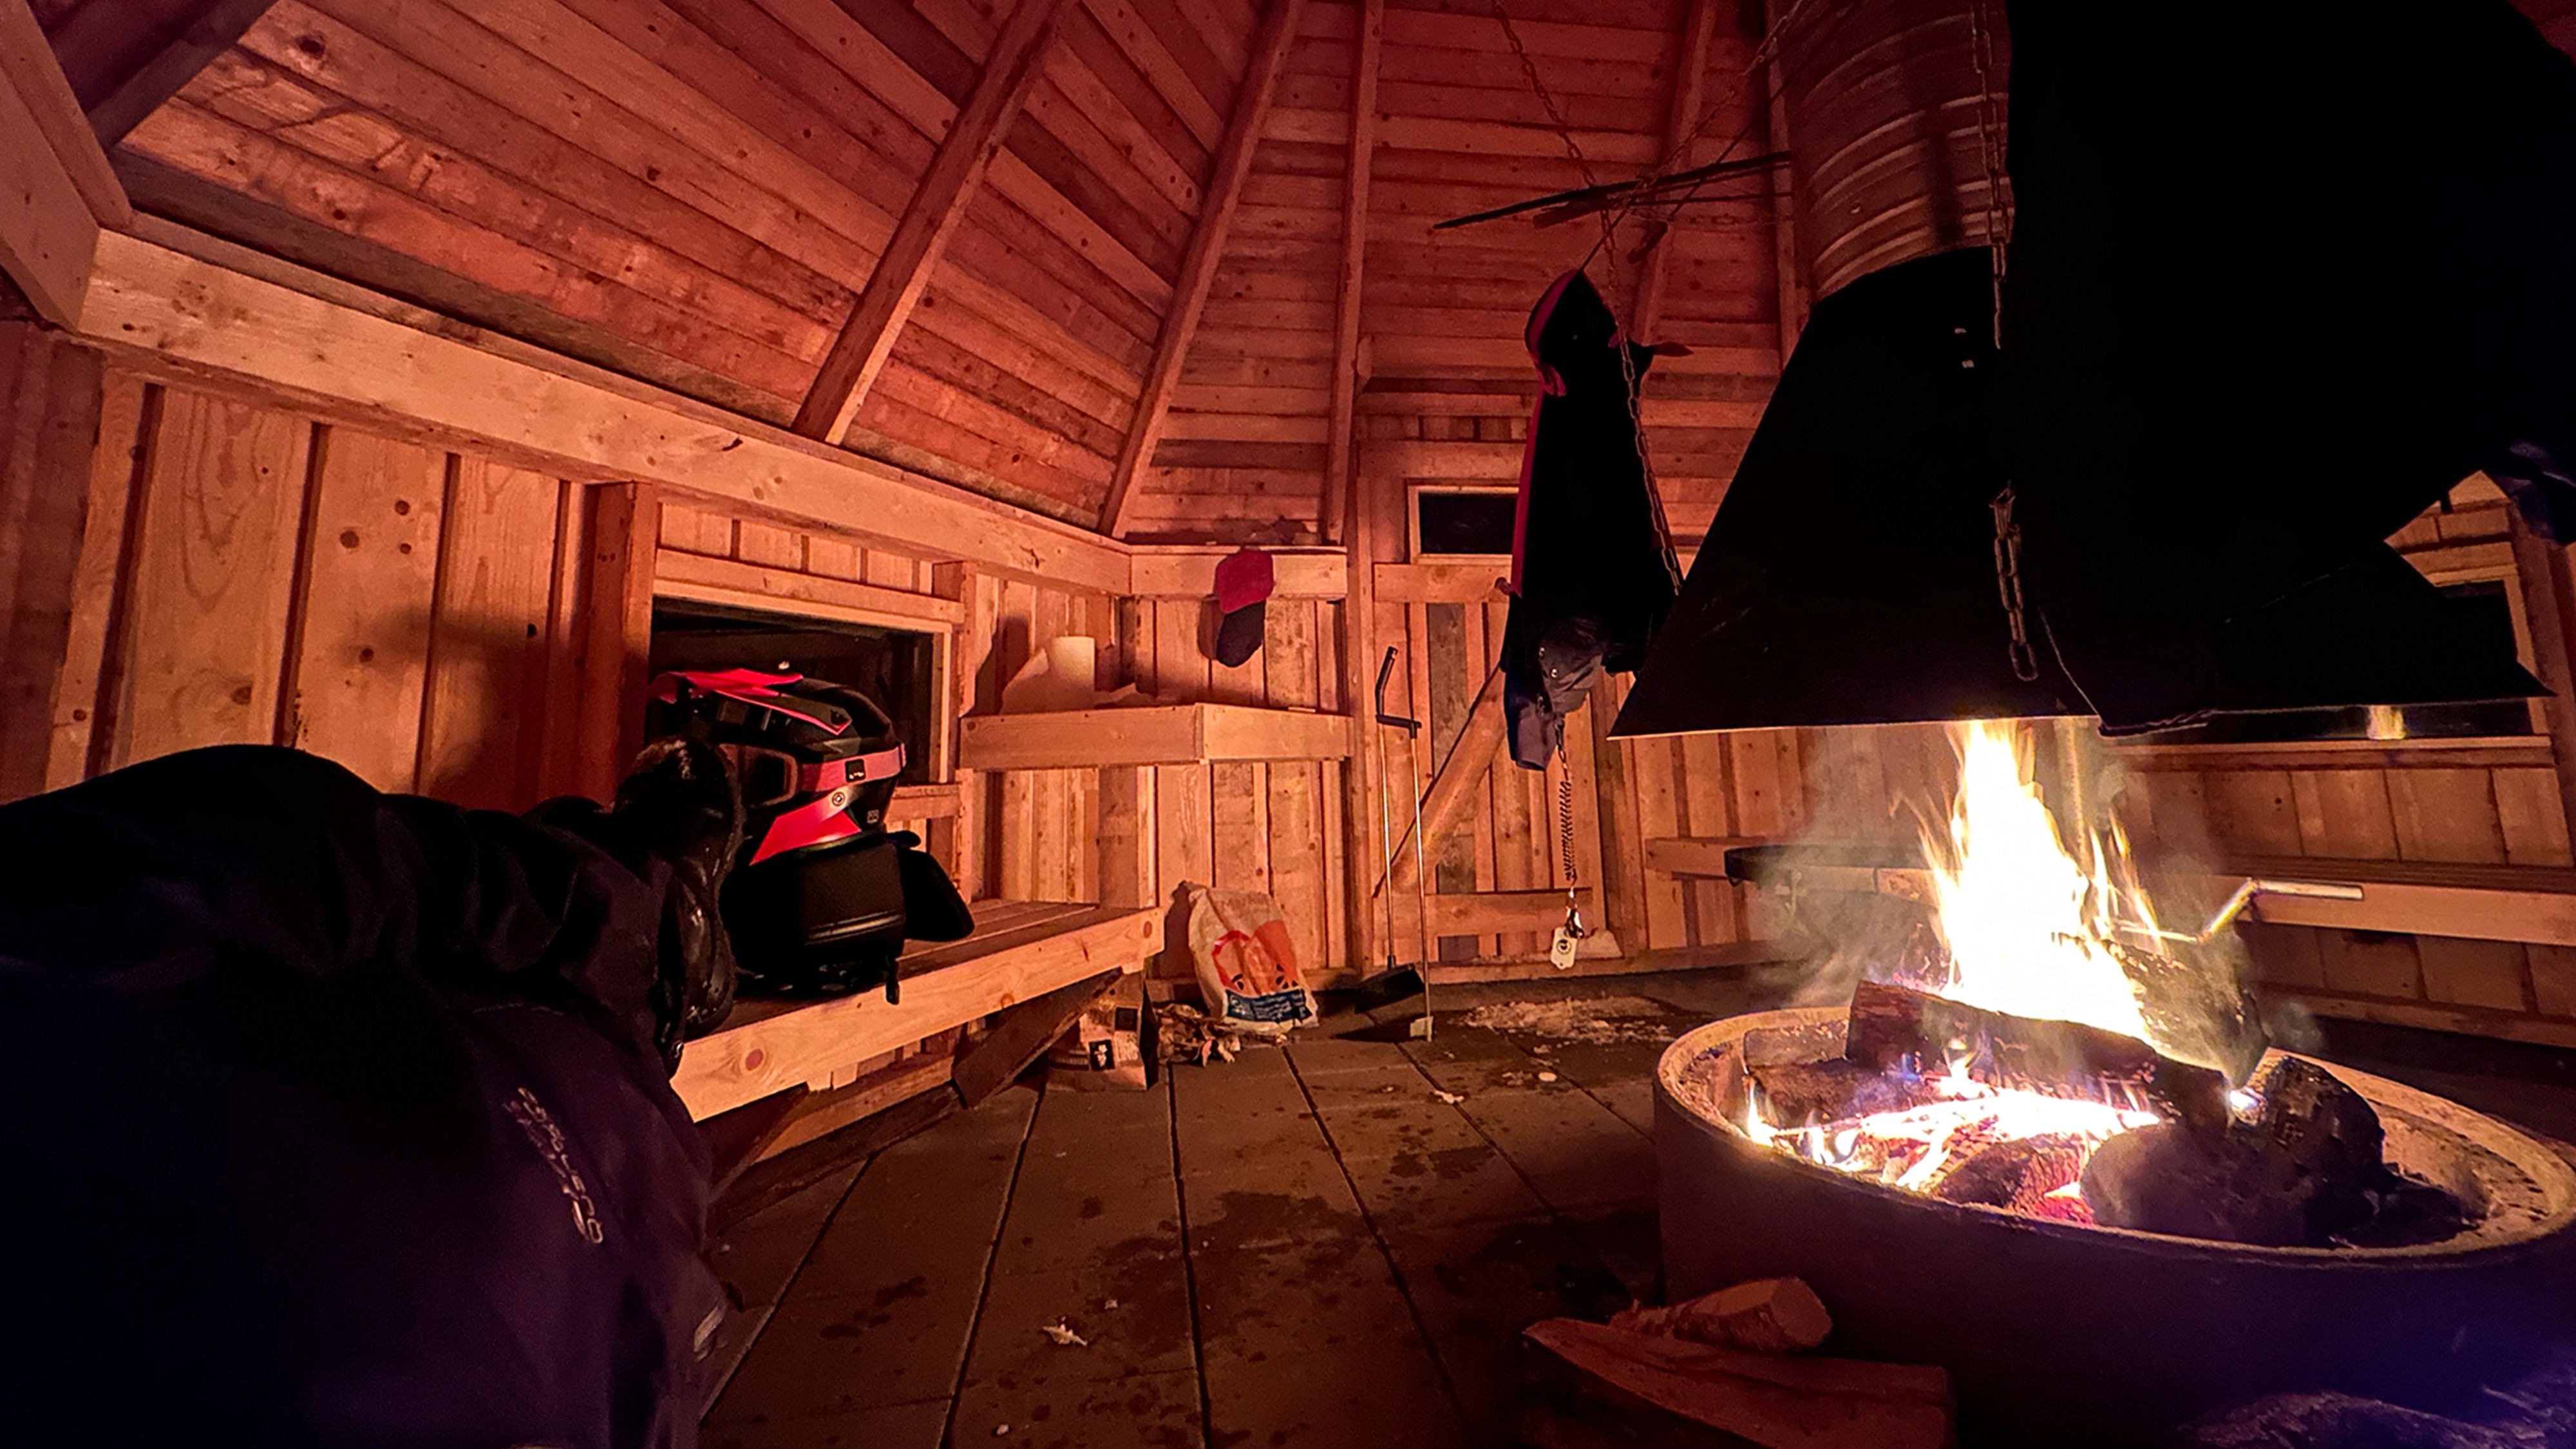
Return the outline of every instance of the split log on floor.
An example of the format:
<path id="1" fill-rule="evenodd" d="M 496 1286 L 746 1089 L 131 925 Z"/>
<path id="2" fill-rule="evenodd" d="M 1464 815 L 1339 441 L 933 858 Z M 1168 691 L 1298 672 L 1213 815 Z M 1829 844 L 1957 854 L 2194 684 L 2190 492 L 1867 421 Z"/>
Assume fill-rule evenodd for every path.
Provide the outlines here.
<path id="1" fill-rule="evenodd" d="M 1935 1367 L 1754 1354 L 1652 1336 L 1570 1319 L 1550 1319 L 1531 1325 L 1524 1338 L 1582 1376 L 1588 1389 L 1607 1397 L 1642 1403 L 1770 1449 L 1943 1449 L 1951 1440 L 1952 1399 L 1947 1372 Z"/>
<path id="2" fill-rule="evenodd" d="M 1831 1318 L 1823 1303 L 1801 1279 L 1786 1277 L 1752 1281 L 1725 1288 L 1666 1307 L 1633 1307 L 1614 1316 L 1609 1326 L 1636 1333 L 1669 1336 L 1700 1344 L 1764 1353 L 1800 1352 L 1818 1347 L 1831 1332 Z"/>
<path id="3" fill-rule="evenodd" d="M 2228 1122 L 2226 1078 L 2213 1069 L 2173 1061 L 2135 1038 L 2083 1024 L 2021 1017 L 1981 1009 L 1901 986 L 1863 981 L 1853 997 L 1846 1039 L 1845 1057 L 1879 1071 L 1899 1069 L 1910 1058 L 1920 1068 L 1937 1068 L 1960 1043 L 1970 1055 L 1970 1077 L 1993 1086 L 2026 1089 L 2051 1095 L 2120 1102 L 2129 1094 L 2157 1114 L 2207 1133 L 2223 1132 Z"/>

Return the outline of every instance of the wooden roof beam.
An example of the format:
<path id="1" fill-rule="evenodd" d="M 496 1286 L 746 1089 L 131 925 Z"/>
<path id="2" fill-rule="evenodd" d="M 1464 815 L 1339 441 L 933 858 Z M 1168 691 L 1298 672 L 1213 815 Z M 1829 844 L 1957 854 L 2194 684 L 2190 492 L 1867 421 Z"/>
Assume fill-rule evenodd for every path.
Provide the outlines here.
<path id="1" fill-rule="evenodd" d="M 231 46 L 270 8 L 273 0 L 90 0 L 60 23 L 48 37 L 101 145 L 110 149 Z"/>
<path id="2" fill-rule="evenodd" d="M 75 325 L 85 300 L 100 228 L 130 226 L 134 212 L 26 0 L 0 0 L 0 197 L 0 270 L 41 317 L 58 325 Z"/>
<path id="3" fill-rule="evenodd" d="M 1673 99 L 1668 115 L 1663 150 L 1668 169 L 1687 169 L 1690 158 L 1686 153 L 1700 126 L 1706 102 L 1706 80 L 1719 11 L 1717 0 L 1688 0 L 1677 37 Z M 1672 263 L 1673 231 L 1668 227 L 1651 248 L 1639 281 L 1632 319 L 1632 335 L 1651 342 L 1660 323 Z"/>
<path id="4" fill-rule="evenodd" d="M 1377 94 L 1384 25 L 1385 0 L 1364 0 L 1360 9 L 1353 70 L 1351 139 L 1347 154 L 1342 226 L 1343 254 L 1337 289 L 1337 329 L 1330 398 L 1328 446 L 1320 534 L 1326 544 L 1341 538 L 1354 478 L 1354 417 L 1360 360 L 1361 314 L 1376 128 Z"/>
<path id="5" fill-rule="evenodd" d="M 939 146 L 794 419 L 792 431 L 807 437 L 836 442 L 847 432 L 991 166 L 1054 44 L 1067 0 L 1019 0 L 987 55 L 981 79 Z"/>
<path id="6" fill-rule="evenodd" d="M 1304 5 L 1304 0 L 1268 0 L 1251 46 L 1251 59 L 1220 145 L 1199 216 L 1183 258 L 1171 306 L 1163 318 L 1155 354 L 1102 511 L 1101 530 L 1114 537 L 1124 533 L 1138 478 L 1161 440 L 1186 353 L 1204 309 L 1224 248 Z"/>

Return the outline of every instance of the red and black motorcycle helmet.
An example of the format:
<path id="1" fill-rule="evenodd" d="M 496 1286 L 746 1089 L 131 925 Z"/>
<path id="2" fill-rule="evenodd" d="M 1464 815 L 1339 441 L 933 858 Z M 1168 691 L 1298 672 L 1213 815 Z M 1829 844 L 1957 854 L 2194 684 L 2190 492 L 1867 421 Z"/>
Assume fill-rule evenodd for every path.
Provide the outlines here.
<path id="1" fill-rule="evenodd" d="M 741 669 L 665 673 L 652 683 L 652 732 L 706 740 L 733 753 L 741 779 L 746 822 L 743 856 L 723 889 L 722 913 L 747 990 L 811 996 L 885 985 L 890 998 L 896 993 L 896 960 L 910 929 L 907 880 L 919 880 L 926 895 L 933 874 L 947 899 L 955 898 L 935 862 L 911 848 L 913 836 L 885 832 L 886 813 L 906 754 L 885 711 L 856 689 L 799 674 Z"/>
<path id="2" fill-rule="evenodd" d="M 906 765 L 906 753 L 890 719 L 870 698 L 853 688 L 799 674 L 740 669 L 665 673 L 652 682 L 653 734 L 686 734 L 734 749 L 747 814 L 745 867 L 760 864 L 779 855 L 882 830 L 897 778 Z"/>

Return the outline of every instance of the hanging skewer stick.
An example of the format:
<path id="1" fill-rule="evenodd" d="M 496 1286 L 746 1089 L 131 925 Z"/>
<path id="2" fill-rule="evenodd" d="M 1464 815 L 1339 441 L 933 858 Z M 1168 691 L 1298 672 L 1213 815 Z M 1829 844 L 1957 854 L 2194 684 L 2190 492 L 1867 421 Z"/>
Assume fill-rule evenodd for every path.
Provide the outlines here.
<path id="1" fill-rule="evenodd" d="M 1577 188 L 1434 224 L 1433 230 L 1450 229 L 1548 208 L 1556 208 L 1541 224 L 1550 224 L 1614 207 L 1651 201 L 1671 191 L 1685 191 L 1706 181 L 1764 170 L 1788 161 L 1788 152 L 1775 152 L 1745 159 L 1722 161 L 1637 182 L 1624 182 Z"/>

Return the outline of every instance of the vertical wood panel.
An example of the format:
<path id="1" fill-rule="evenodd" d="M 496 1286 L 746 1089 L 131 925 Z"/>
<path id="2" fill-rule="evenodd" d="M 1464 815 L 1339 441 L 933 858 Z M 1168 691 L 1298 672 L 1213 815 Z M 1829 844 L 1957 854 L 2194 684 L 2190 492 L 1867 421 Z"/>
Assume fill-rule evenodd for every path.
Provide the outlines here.
<path id="1" fill-rule="evenodd" d="M 2349 859 L 2395 859 L 2398 853 L 2384 770 L 2322 770 L 2298 772 L 2292 782 L 2300 848 L 2307 855 Z"/>
<path id="2" fill-rule="evenodd" d="M 2389 772 L 2389 788 L 2399 853 L 2406 860 L 2465 863 L 2502 863 L 2506 858 L 2502 827 L 2493 795 L 2490 772 L 2471 769 L 2408 769 Z"/>
<path id="3" fill-rule="evenodd" d="M 2567 865 L 2571 862 L 2569 834 L 2555 770 L 2547 769 L 2496 769 L 2491 776 L 2508 863 L 2518 865 Z"/>
<path id="4" fill-rule="evenodd" d="M 2525 985 L 2525 948 L 2519 943 L 2420 936 L 2417 941 L 2426 997 L 2431 1001 L 2516 1012 L 2528 1010 Z"/>
<path id="5" fill-rule="evenodd" d="M 458 459 L 444 499 L 434 617 L 415 775 L 421 792 L 477 808 L 514 808 L 531 804 L 522 754 L 544 750 L 559 516 L 564 489 L 556 479 L 470 457 Z"/>
<path id="6" fill-rule="evenodd" d="M 2280 771 L 2229 771 L 2204 777 L 2208 826 L 2215 840 L 2236 851 L 2272 855 L 2295 855 L 2301 848 L 2300 829 L 2288 773 Z"/>
<path id="7" fill-rule="evenodd" d="M 147 434 L 157 431 L 160 391 L 120 371 L 107 377 L 103 390 L 98 438 L 88 474 L 88 499 L 71 592 L 71 614 L 62 667 L 54 695 L 52 736 L 43 787 L 58 790 L 88 775 L 98 734 L 109 651 L 127 603 L 122 588 L 131 539 L 129 510 L 137 507 L 143 482 Z"/>
<path id="8" fill-rule="evenodd" d="M 301 418 L 174 389 L 165 398 L 145 488 L 127 614 L 112 763 L 120 765 L 202 745 L 273 742 L 312 426 Z"/>
<path id="9" fill-rule="evenodd" d="M 381 789 L 400 792 L 414 789 L 439 559 L 439 538 L 449 462 L 446 453 L 334 426 L 320 433 L 292 692 L 286 703 L 287 743 L 336 760 Z"/>

